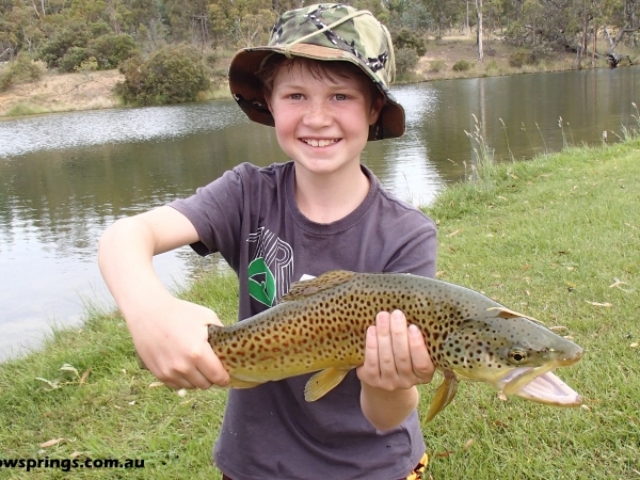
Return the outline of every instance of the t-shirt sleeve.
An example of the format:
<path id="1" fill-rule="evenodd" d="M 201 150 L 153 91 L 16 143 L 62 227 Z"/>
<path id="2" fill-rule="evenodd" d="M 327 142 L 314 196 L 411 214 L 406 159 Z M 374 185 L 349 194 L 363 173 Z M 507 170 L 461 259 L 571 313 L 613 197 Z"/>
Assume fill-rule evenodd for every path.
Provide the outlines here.
<path id="1" fill-rule="evenodd" d="M 243 195 L 244 187 L 241 172 L 242 165 L 229 171 L 225 172 L 222 176 L 205 186 L 197 189 L 195 194 L 187 198 L 173 201 L 169 205 L 177 210 L 187 217 L 195 227 L 200 240 L 190 246 L 202 256 L 219 251 L 229 262 L 234 263 L 226 256 L 231 252 L 235 251 L 235 246 L 239 244 L 243 206 Z"/>

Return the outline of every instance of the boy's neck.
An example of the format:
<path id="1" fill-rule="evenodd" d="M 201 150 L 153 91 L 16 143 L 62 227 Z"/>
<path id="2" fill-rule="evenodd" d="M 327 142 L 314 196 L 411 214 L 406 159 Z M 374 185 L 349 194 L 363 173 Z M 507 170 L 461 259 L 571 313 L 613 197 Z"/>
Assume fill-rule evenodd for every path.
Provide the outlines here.
<path id="1" fill-rule="evenodd" d="M 296 168 L 295 181 L 295 196 L 297 205 L 302 214 L 311 221 L 322 224 L 329 224 L 344 218 L 356 209 L 364 200 L 369 192 L 370 182 L 358 163 L 355 167 L 348 170 L 328 175 L 314 175 Z"/>

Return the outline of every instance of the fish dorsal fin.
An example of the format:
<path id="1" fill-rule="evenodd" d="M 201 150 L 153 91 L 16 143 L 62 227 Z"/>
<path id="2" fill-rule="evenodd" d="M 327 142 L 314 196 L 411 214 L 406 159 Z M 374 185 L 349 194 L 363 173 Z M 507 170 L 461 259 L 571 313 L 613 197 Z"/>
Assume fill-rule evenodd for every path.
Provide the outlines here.
<path id="1" fill-rule="evenodd" d="M 341 270 L 327 272 L 313 279 L 294 283 L 288 293 L 280 299 L 280 303 L 290 301 L 296 300 L 310 296 L 319 292 L 336 286 L 344 283 L 350 280 L 356 274 L 353 272 Z"/>
<path id="2" fill-rule="evenodd" d="M 489 311 L 494 311 L 498 312 L 495 317 L 507 319 L 518 318 L 525 318 L 540 324 L 543 325 L 545 324 L 541 321 L 527 315 L 516 312 L 503 306 L 497 307 L 491 307 L 486 310 Z"/>

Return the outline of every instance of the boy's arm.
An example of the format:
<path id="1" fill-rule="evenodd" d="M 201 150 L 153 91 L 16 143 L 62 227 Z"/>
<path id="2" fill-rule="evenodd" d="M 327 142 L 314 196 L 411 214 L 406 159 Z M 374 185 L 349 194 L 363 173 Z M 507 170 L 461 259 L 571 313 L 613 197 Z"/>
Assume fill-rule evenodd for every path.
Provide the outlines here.
<path id="1" fill-rule="evenodd" d="M 142 214 L 118 220 L 105 231 L 99 242 L 98 257 L 101 273 L 126 321 L 138 353 L 149 370 L 164 383 L 173 388 L 208 388 L 213 384 L 224 386 L 229 382 L 229 376 L 207 341 L 207 324 L 221 324 L 216 314 L 210 309 L 175 298 L 161 283 L 152 266 L 153 256 L 199 240 L 197 232 L 188 218 L 171 207 L 165 206 Z"/>
<path id="2" fill-rule="evenodd" d="M 408 327 L 403 313 L 397 310 L 391 313 L 382 312 L 377 315 L 375 327 L 370 327 L 367 333 L 365 359 L 365 364 L 356 370 L 362 386 L 360 403 L 364 414 L 374 427 L 382 431 L 397 427 L 417 407 L 419 399 L 418 391 L 415 385 L 430 382 L 435 370 L 423 337 L 418 328 L 412 325 Z"/>

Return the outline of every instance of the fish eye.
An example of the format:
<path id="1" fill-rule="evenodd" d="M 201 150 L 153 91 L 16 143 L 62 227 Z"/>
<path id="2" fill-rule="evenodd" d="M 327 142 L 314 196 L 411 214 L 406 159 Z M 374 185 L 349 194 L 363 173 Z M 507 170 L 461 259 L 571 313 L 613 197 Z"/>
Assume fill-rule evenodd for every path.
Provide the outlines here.
<path id="1" fill-rule="evenodd" d="M 517 349 L 513 349 L 515 350 L 510 350 L 508 355 L 510 360 L 514 363 L 518 364 L 523 362 L 526 361 L 528 356 L 526 351 Z"/>

